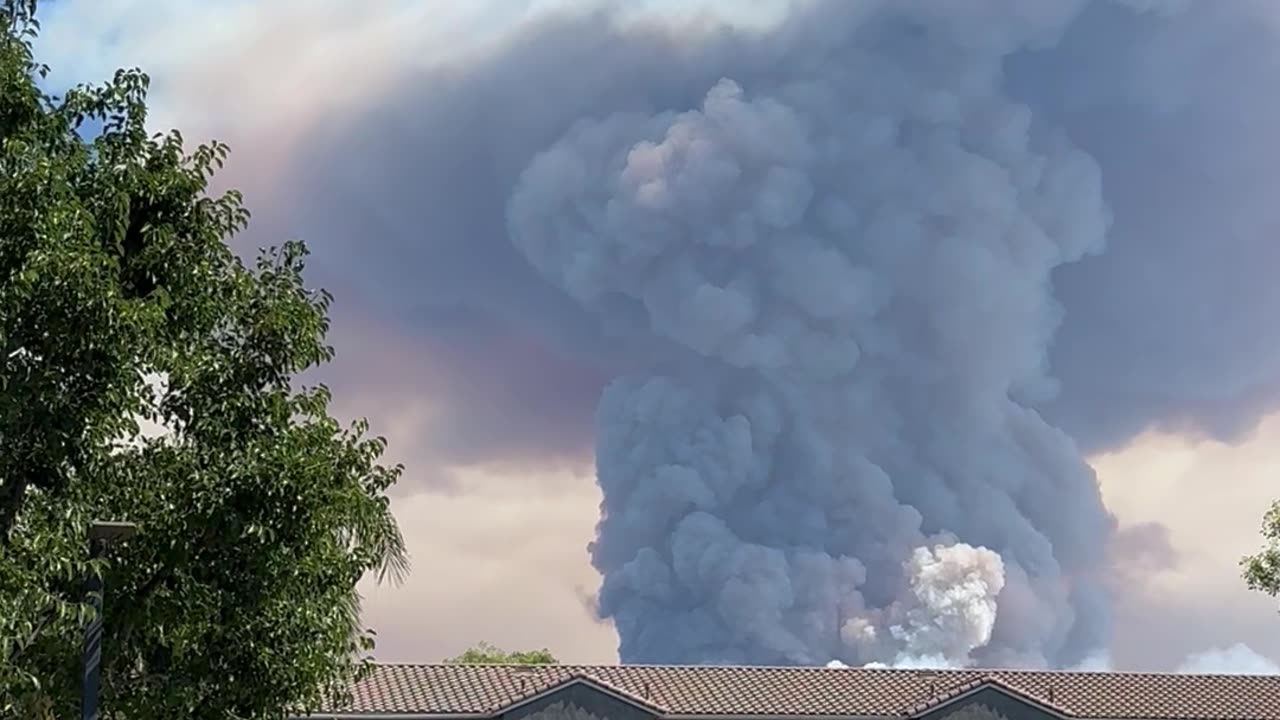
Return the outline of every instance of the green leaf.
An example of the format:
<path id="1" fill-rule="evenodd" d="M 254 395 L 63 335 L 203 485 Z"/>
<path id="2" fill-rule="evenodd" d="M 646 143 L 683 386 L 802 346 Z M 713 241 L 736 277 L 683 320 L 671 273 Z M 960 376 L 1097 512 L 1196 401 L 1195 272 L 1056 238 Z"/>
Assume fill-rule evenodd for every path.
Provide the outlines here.
<path id="1" fill-rule="evenodd" d="M 558 660 L 546 649 L 526 651 L 509 652 L 483 641 L 475 646 L 469 648 L 459 655 L 445 660 L 446 664 L 515 664 L 534 665 L 559 664 Z"/>
<path id="2" fill-rule="evenodd" d="M 139 70 L 118 70 L 107 84 L 79 86 L 59 98 L 44 94 L 37 81 L 47 70 L 31 53 L 38 24 L 31 0 L 4 0 L 0 66 L 0 371 L 0 645 L 0 717 L 68 717 L 76 713 L 80 641 L 93 612 L 84 592 L 84 578 L 97 574 L 104 582 L 103 705 L 106 717 L 145 720 L 179 717 L 278 718 L 285 708 L 312 708 L 360 674 L 375 637 L 361 626 L 357 581 L 368 574 L 399 580 L 408 569 L 408 557 L 385 494 L 401 470 L 380 465 L 385 442 L 367 437 L 363 421 L 345 427 L 330 415 L 328 389 L 299 389 L 297 377 L 334 356 L 326 340 L 331 295 L 305 287 L 307 247 L 296 240 L 263 252 L 255 265 L 245 265 L 227 244 L 250 220 L 238 191 L 211 196 L 209 182 L 228 154 L 216 141 L 185 155 L 180 133 L 153 135 L 146 130 L 148 77 Z M 100 518 L 135 521 L 143 530 L 90 562 L 85 528 Z M 88 143 L 76 131 L 87 120 L 101 121 L 104 132 Z M 141 417 L 164 424 L 162 437 L 143 436 Z"/>

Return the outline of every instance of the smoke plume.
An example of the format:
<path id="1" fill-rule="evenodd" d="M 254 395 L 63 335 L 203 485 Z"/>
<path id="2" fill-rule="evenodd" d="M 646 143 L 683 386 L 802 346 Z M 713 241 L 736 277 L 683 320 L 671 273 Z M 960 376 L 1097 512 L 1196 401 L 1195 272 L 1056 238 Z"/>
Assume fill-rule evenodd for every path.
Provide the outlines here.
<path id="1" fill-rule="evenodd" d="M 355 283 L 406 290 L 389 308 L 430 329 L 457 332 L 462 318 L 496 335 L 513 326 L 562 346 L 576 361 L 610 376 L 595 411 L 596 464 L 604 502 L 591 560 L 604 576 L 598 607 L 618 627 L 623 661 L 1074 666 L 1101 656 L 1109 641 L 1108 561 L 1115 526 L 1081 451 L 1113 446 L 1154 425 L 1237 438 L 1280 400 L 1280 344 L 1267 329 L 1280 306 L 1280 287 L 1270 279 L 1280 248 L 1269 236 L 1280 217 L 1267 193 L 1278 175 L 1270 133 L 1280 119 L 1280 103 L 1261 91 L 1280 59 L 1270 4 L 1129 0 L 809 1 L 763 34 L 616 22 L 607 14 L 547 18 L 469 66 L 418 79 L 434 90 L 429 107 L 379 108 L 382 136 L 337 128 L 321 138 L 354 150 L 342 197 L 358 191 L 374 162 L 405 174 L 358 214 L 313 213 L 329 230 L 386 231 L 402 243 L 380 260 L 363 257 Z M 399 141 L 406 137 L 428 138 L 411 154 Z"/>
<path id="2" fill-rule="evenodd" d="M 1108 222 L 1097 164 L 1054 127 L 1043 127 L 1002 89 L 1001 57 L 1058 30 L 1063 11 L 1021 13 L 982 27 L 935 4 L 897 3 L 858 12 L 833 3 L 789 28 L 812 38 L 791 62 L 796 71 L 745 87 L 729 77 L 716 82 L 696 109 L 584 119 L 530 163 L 509 205 L 510 236 L 536 269 L 616 331 L 662 349 L 662 374 L 612 383 L 597 410 L 597 462 L 605 509 L 592 559 L 605 576 L 600 608 L 618 624 L 623 659 L 819 663 L 833 658 L 862 663 L 919 655 L 964 663 L 976 649 L 991 661 L 1043 664 L 1072 661 L 1106 642 L 1103 589 L 1086 574 L 1103 564 L 1110 525 L 1090 471 L 1067 438 L 1025 404 L 1047 394 L 1046 350 L 1061 313 L 1051 294 L 1051 271 L 1103 248 Z M 1012 621 L 996 615 L 995 597 L 1007 585 Z M 941 532 L 976 546 L 937 543 Z"/>

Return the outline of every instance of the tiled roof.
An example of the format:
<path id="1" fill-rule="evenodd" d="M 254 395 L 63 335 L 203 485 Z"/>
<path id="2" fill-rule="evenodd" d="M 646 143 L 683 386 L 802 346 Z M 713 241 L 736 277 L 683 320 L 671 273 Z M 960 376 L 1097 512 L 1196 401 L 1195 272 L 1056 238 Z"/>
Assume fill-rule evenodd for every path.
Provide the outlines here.
<path id="1" fill-rule="evenodd" d="M 662 715 L 723 716 L 727 715 L 794 716 L 910 717 L 988 683 L 1015 696 L 1021 696 L 1069 717 L 1145 720 L 1280 720 L 1280 676 L 1253 676 L 994 670 L 900 670 L 896 669 L 667 666 L 379 665 L 354 688 L 354 704 L 344 712 L 356 714 L 488 715 L 576 678 L 585 679 L 645 705 Z M 341 717 L 342 710 L 325 709 Z"/>

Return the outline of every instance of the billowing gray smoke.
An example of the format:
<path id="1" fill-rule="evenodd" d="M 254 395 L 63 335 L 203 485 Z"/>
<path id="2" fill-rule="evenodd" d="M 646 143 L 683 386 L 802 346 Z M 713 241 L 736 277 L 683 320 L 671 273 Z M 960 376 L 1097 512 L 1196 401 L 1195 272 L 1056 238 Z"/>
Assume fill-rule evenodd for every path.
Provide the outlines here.
<path id="1" fill-rule="evenodd" d="M 616 375 L 597 407 L 595 433 L 603 515 L 591 557 L 604 576 L 599 610 L 618 627 L 623 661 L 1073 665 L 1108 645 L 1107 550 L 1115 529 L 1080 450 L 1112 446 L 1155 424 L 1231 437 L 1247 429 L 1280 398 L 1280 346 L 1266 330 L 1280 305 L 1280 285 L 1270 279 L 1280 248 L 1269 236 L 1280 216 L 1269 196 L 1277 168 L 1267 129 L 1279 126 L 1280 104 L 1258 94 L 1280 61 L 1271 5 L 1253 0 L 816 0 L 765 35 L 677 36 L 650 30 L 620 30 L 598 19 L 537 28 L 464 75 L 435 81 L 427 109 L 401 120 L 428 144 L 414 152 L 424 165 L 381 193 L 377 223 L 403 222 L 404 251 L 370 277 L 393 285 L 407 253 L 421 252 L 423 273 L 405 280 L 431 312 L 482 316 L 551 338 Z M 405 136 L 363 141 L 399 162 Z"/>
<path id="2" fill-rule="evenodd" d="M 1097 164 L 1052 127 L 1043 127 L 1003 90 L 1002 57 L 1059 29 L 1065 7 L 1002 17 L 1012 4 L 987 2 L 990 18 L 957 15 L 937 2 L 832 7 L 795 21 L 823 27 L 792 72 L 744 88 L 729 77 L 712 86 L 697 109 L 585 119 L 532 162 L 509 206 L 512 240 L 544 275 L 622 332 L 639 333 L 666 347 L 666 374 L 618 380 L 608 388 L 597 412 L 597 465 L 605 512 L 592 558 L 605 577 L 600 607 L 618 623 L 624 660 L 746 661 L 771 663 L 870 662 L 925 655 L 963 663 L 981 649 L 985 660 L 1042 664 L 1076 659 L 1106 642 L 1102 589 L 1089 572 L 1102 565 L 1110 526 L 1091 472 L 1062 432 L 1050 426 L 1026 403 L 1047 396 L 1046 351 L 1061 314 L 1051 293 L 1051 271 L 1103 248 L 1108 224 Z"/>

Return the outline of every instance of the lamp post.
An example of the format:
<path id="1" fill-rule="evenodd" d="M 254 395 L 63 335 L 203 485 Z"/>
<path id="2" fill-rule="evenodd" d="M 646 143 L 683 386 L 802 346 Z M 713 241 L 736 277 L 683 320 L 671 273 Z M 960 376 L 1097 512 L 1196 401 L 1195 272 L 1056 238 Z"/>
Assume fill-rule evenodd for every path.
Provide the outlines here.
<path id="1" fill-rule="evenodd" d="M 102 637 L 103 633 L 103 581 L 99 575 L 90 572 L 85 582 L 85 591 L 94 610 L 93 616 L 86 628 L 82 652 L 81 715 L 82 720 L 99 720 L 98 708 Z M 92 521 L 88 530 L 90 559 L 100 558 L 111 544 L 131 537 L 137 530 L 136 525 L 126 522 Z"/>

